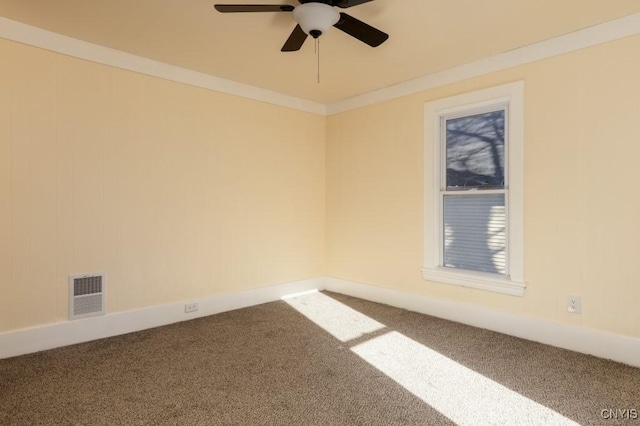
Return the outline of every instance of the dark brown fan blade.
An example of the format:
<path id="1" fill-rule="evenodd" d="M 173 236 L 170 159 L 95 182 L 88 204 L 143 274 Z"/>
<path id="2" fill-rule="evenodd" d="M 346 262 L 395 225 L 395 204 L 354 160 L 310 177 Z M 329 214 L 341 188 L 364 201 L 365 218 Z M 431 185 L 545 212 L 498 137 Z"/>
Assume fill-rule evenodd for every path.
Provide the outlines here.
<path id="1" fill-rule="evenodd" d="M 283 46 L 281 50 L 283 52 L 288 52 L 297 51 L 301 48 L 307 37 L 307 35 L 298 24 L 294 29 L 289 37 Z"/>
<path id="2" fill-rule="evenodd" d="M 256 12 L 290 12 L 294 10 L 294 6 L 288 5 L 266 5 L 244 4 L 217 4 L 213 7 L 218 11 L 224 13 Z"/>
<path id="3" fill-rule="evenodd" d="M 332 6 L 336 6 L 342 8 L 347 8 L 355 6 L 372 1 L 373 0 L 332 0 L 331 3 Z"/>
<path id="4" fill-rule="evenodd" d="M 340 20 L 333 26 L 335 27 L 372 47 L 376 47 L 378 46 L 388 39 L 389 35 L 351 16 L 345 13 L 340 13 Z"/>

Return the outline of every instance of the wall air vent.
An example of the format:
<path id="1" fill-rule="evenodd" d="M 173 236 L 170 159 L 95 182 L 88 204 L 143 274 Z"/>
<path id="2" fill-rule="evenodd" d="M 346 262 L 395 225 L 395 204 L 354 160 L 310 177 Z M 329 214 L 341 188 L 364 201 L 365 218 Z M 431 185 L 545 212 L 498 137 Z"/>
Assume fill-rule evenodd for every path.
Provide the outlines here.
<path id="1" fill-rule="evenodd" d="M 105 278 L 104 274 L 85 274 L 83 275 L 73 275 L 69 277 L 70 293 L 70 318 L 71 320 L 105 314 Z"/>

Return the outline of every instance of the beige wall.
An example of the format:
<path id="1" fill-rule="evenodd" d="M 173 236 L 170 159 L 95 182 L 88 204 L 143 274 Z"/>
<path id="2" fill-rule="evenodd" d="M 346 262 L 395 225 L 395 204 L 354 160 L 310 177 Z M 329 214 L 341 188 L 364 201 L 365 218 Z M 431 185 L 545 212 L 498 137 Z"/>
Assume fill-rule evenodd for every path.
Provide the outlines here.
<path id="1" fill-rule="evenodd" d="M 310 114 L 196 88 L 72 58 L 0 39 L 0 248 L 0 332 L 68 319 L 68 274 L 106 272 L 108 279 L 107 312 L 116 312 L 320 276 L 324 274 L 325 117 Z"/>
<path id="2" fill-rule="evenodd" d="M 635 188 L 640 181 L 640 37 L 633 37 L 602 45 L 329 117 L 327 127 L 327 275 L 439 298 L 473 304 L 492 309 L 640 338 L 640 199 Z M 525 278 L 528 286 L 524 298 L 424 281 L 421 276 L 423 233 L 423 114 L 425 102 L 517 80 L 525 81 L 525 175 L 524 198 Z M 578 315 L 566 313 L 566 297 L 570 294 L 581 296 L 583 313 Z"/>
<path id="3" fill-rule="evenodd" d="M 67 320 L 68 274 L 102 271 L 108 273 L 108 312 L 116 312 L 326 275 L 640 338 L 640 248 L 640 200 L 633 190 L 640 177 L 640 37 L 633 37 L 326 118 L 162 80 L 68 57 L 0 39 L 0 201 L 0 332 Z M 525 278 L 529 286 L 523 298 L 423 281 L 422 276 L 423 114 L 424 102 L 518 80 L 525 80 Z M 582 296 L 583 314 L 573 315 L 564 312 L 567 294 Z"/>

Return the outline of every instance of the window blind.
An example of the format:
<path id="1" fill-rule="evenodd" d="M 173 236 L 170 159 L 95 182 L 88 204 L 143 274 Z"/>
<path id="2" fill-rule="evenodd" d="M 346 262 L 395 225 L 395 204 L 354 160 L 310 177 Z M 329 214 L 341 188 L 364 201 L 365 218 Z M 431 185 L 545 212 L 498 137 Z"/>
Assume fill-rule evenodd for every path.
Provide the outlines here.
<path id="1" fill-rule="evenodd" d="M 443 266 L 493 273 L 506 274 L 506 221 L 505 194 L 493 194 L 453 195 L 444 195 L 444 234 L 443 238 L 444 248 Z"/>

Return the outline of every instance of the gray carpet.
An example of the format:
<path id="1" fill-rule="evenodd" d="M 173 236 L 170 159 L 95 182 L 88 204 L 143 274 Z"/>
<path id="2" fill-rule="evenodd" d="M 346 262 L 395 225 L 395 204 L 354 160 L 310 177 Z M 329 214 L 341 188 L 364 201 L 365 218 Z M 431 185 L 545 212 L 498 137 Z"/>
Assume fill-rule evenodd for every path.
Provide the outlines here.
<path id="1" fill-rule="evenodd" d="M 456 400 L 468 386 L 444 396 L 443 405 L 429 404 L 430 397 L 439 393 L 438 382 L 418 371 L 406 380 L 409 386 L 362 354 L 367 351 L 392 359 L 395 353 L 411 371 L 413 361 L 426 363 L 422 368 L 436 367 L 424 360 L 407 358 L 400 345 L 385 345 L 386 337 L 395 336 L 422 350 L 418 354 L 430 353 L 463 370 L 463 378 L 477 377 L 494 387 L 580 424 L 640 424 L 631 413 L 616 412 L 618 419 L 603 418 L 602 410 L 634 410 L 640 411 L 640 369 L 428 316 L 327 292 L 323 295 L 384 325 L 381 329 L 342 342 L 284 301 L 271 303 L 135 333 L 0 361 L 0 425 L 217 425 L 222 424 L 349 425 L 546 424 L 545 419 L 511 406 L 508 420 L 481 416 L 469 418 L 441 409 L 449 402 L 462 411 L 479 404 L 477 399 Z M 404 371 L 392 365 L 389 371 Z M 608 411 L 604 417 L 615 417 Z M 377 342 L 375 348 L 366 345 Z"/>

